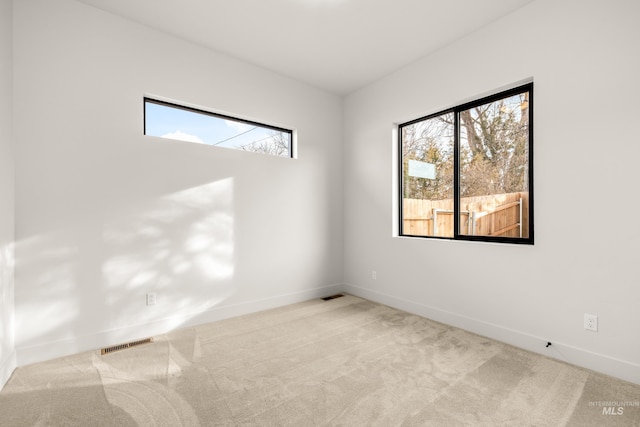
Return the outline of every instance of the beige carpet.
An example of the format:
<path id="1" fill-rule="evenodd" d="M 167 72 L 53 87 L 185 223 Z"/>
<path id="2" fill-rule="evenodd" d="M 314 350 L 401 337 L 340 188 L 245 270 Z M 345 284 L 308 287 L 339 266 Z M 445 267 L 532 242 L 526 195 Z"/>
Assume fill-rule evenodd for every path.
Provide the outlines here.
<path id="1" fill-rule="evenodd" d="M 349 426 L 640 426 L 640 387 L 534 354 L 410 314 L 351 296 L 326 301 L 315 300 L 175 332 L 155 339 L 155 343 L 101 356 L 97 350 L 17 369 L 0 395 L 0 426 L 244 426 L 309 426 L 316 425 Z"/>

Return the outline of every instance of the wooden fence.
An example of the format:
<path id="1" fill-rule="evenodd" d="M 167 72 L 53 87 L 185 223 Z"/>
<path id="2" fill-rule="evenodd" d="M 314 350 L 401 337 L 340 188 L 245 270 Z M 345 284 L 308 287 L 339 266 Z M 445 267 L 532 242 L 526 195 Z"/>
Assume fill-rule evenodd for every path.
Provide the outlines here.
<path id="1" fill-rule="evenodd" d="M 460 206 L 460 234 L 490 236 L 515 237 L 528 237 L 529 229 L 529 201 L 528 192 L 513 193 L 461 198 Z M 403 199 L 403 235 L 453 237 L 453 199 L 435 201 L 416 199 Z"/>

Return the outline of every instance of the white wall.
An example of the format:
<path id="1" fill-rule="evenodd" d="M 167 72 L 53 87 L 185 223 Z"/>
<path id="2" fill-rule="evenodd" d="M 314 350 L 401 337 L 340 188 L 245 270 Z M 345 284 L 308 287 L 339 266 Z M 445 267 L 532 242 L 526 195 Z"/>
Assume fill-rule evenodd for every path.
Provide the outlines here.
<path id="1" fill-rule="evenodd" d="M 560 359 L 640 383 L 640 308 L 640 285 L 637 272 L 640 250 L 640 232 L 635 219 L 640 142 L 636 128 L 640 111 L 638 78 L 640 71 L 638 51 L 640 3 L 636 1 L 538 0 L 521 10 L 353 94 L 345 100 L 345 281 L 350 292 L 418 313 Z M 392 132 L 395 124 L 428 114 L 532 77 L 535 85 L 535 246 L 523 246 L 444 241 L 392 237 L 395 164 Z M 596 333 L 583 330 L 583 313 L 598 314 L 601 329 Z M 377 270 L 377 281 L 371 278 L 371 270 Z M 554 345 L 544 348 L 548 339 Z"/>
<path id="2" fill-rule="evenodd" d="M 8 379 L 16 365 L 14 338 L 14 192 L 13 128 L 13 46 L 12 0 L 0 0 L 0 390 Z"/>
<path id="3" fill-rule="evenodd" d="M 166 330 L 325 295 L 338 289 L 343 278 L 342 221 L 342 99 L 270 72 L 218 54 L 70 0 L 26 0 L 15 3 L 16 244 L 16 343 L 19 365 L 155 334 Z M 142 96 L 155 95 L 236 116 L 297 130 L 299 156 L 295 160 L 143 136 Z M 145 293 L 157 292 L 157 306 L 145 306 Z"/>

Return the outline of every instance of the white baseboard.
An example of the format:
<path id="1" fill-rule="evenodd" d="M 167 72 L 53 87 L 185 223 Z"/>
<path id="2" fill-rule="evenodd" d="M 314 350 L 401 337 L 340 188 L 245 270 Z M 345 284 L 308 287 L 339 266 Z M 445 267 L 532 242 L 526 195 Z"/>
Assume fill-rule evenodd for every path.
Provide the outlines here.
<path id="1" fill-rule="evenodd" d="M 17 361 L 16 352 L 12 350 L 12 353 L 4 360 L 0 361 L 0 391 L 2 389 L 9 379 L 17 366 Z"/>
<path id="2" fill-rule="evenodd" d="M 161 319 L 156 321 L 132 325 L 122 328 L 99 332 L 94 334 L 39 344 L 36 346 L 17 348 L 17 362 L 19 366 L 27 365 L 85 351 L 93 350 L 134 340 L 163 334 L 174 330 L 216 321 L 305 301 L 334 294 L 340 292 L 344 289 L 343 284 L 334 284 L 317 288 L 224 306 L 215 307 L 201 312 Z"/>
<path id="3" fill-rule="evenodd" d="M 499 325 L 485 322 L 462 315 L 404 299 L 352 285 L 344 284 L 344 292 L 427 318 L 471 332 L 530 351 L 574 365 L 582 367 L 640 385 L 640 365 L 635 363 L 614 358 L 558 342 L 553 342 L 552 346 L 546 347 L 547 340 L 545 339 Z"/>

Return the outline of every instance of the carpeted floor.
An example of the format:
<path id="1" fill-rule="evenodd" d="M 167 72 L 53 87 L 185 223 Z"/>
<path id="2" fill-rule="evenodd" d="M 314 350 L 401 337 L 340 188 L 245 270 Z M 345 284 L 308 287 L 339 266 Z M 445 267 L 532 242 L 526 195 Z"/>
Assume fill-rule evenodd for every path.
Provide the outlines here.
<path id="1" fill-rule="evenodd" d="M 347 295 L 330 301 L 315 300 L 183 330 L 154 338 L 156 342 L 103 356 L 97 351 L 18 368 L 0 395 L 0 426 L 281 426 L 565 426 L 640 426 L 640 386 L 559 362 L 388 307 Z"/>

